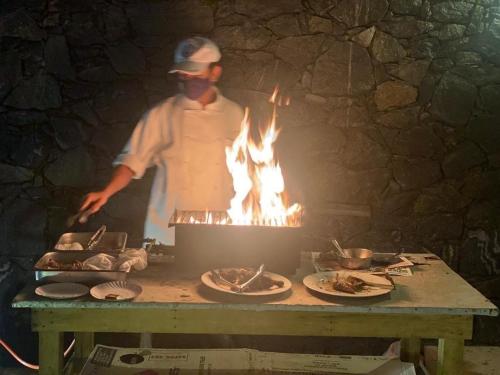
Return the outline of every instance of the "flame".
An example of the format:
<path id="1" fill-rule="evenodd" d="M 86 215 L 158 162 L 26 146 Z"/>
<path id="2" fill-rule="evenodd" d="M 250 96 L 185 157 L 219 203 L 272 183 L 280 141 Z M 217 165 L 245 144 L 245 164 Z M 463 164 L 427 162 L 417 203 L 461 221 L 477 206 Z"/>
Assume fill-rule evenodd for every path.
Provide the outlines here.
<path id="1" fill-rule="evenodd" d="M 279 91 L 279 87 L 277 84 L 274 89 L 273 93 L 270 98 L 269 101 L 269 103 L 275 104 L 276 103 L 276 99 L 278 95 Z"/>
<path id="2" fill-rule="evenodd" d="M 303 209 L 298 202 L 288 207 L 284 180 L 279 163 L 275 160 L 274 145 L 279 135 L 279 130 L 276 126 L 276 99 L 278 95 L 278 87 L 276 87 L 269 101 L 273 106 L 272 117 L 269 124 L 265 130 L 259 132 L 261 141 L 257 144 L 249 137 L 250 127 L 249 112 L 248 107 L 245 111 L 245 115 L 241 125 L 241 130 L 231 146 L 226 148 L 226 162 L 228 169 L 232 176 L 235 194 L 230 203 L 230 207 L 227 212 L 232 224 L 243 225 L 290 226 L 300 226 L 300 221 Z M 281 95 L 278 102 L 281 103 Z"/>

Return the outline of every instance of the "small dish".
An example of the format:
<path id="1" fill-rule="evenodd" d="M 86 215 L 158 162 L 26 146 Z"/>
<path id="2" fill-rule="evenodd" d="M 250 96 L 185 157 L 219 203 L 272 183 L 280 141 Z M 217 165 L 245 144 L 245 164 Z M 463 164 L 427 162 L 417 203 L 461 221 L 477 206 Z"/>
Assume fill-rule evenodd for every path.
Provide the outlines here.
<path id="1" fill-rule="evenodd" d="M 136 297 L 142 293 L 142 289 L 141 286 L 125 281 L 113 281 L 100 284 L 95 286 L 90 290 L 90 294 L 97 299 L 109 301 L 119 301 L 130 300 Z"/>
<path id="2" fill-rule="evenodd" d="M 344 249 L 345 254 L 346 252 L 347 257 L 339 257 L 339 261 L 341 266 L 345 268 L 354 270 L 359 269 L 368 269 L 371 265 L 373 254 L 372 250 L 361 248 L 350 248 L 348 249 Z"/>
<path id="3" fill-rule="evenodd" d="M 86 285 L 75 283 L 52 283 L 40 286 L 35 289 L 35 293 L 40 296 L 48 298 L 57 299 L 68 299 L 77 298 L 85 295 L 89 293 L 89 289 Z"/>

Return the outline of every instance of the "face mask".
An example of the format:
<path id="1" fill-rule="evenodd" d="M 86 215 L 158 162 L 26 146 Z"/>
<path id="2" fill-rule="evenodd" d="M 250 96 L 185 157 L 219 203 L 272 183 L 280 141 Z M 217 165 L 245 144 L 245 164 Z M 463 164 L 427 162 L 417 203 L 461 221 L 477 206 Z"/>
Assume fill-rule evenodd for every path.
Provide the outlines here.
<path id="1" fill-rule="evenodd" d="M 187 97 L 192 100 L 195 100 L 202 96 L 210 87 L 212 85 L 211 81 L 207 78 L 191 78 L 193 79 L 188 79 L 181 82 L 181 86 L 182 90 Z"/>

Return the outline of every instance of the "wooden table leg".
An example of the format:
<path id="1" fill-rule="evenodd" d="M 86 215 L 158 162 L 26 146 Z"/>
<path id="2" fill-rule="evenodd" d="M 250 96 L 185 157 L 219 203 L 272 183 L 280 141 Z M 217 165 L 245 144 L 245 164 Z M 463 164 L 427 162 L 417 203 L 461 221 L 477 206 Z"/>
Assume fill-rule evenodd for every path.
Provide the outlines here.
<path id="1" fill-rule="evenodd" d="M 420 358 L 421 352 L 421 339 L 414 337 L 407 338 L 401 338 L 401 360 L 405 362 L 410 362 L 417 366 L 419 365 Z"/>
<path id="2" fill-rule="evenodd" d="M 39 338 L 39 375 L 46 375 L 63 374 L 63 333 L 61 332 L 48 331 L 38 332 Z"/>
<path id="3" fill-rule="evenodd" d="M 437 375 L 459 375 L 463 374 L 464 340 L 459 338 L 445 338 L 443 339 L 439 339 L 438 350 L 437 371 Z"/>
<path id="4" fill-rule="evenodd" d="M 81 359 L 85 359 L 89 356 L 92 351 L 94 347 L 94 332 L 75 332 L 74 334 L 76 342 L 75 343 L 75 358 Z"/>

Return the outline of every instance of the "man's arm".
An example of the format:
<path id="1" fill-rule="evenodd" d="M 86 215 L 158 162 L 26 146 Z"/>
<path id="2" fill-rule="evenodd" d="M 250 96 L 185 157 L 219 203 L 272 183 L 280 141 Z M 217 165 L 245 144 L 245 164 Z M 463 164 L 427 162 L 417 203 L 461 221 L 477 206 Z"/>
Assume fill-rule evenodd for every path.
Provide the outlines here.
<path id="1" fill-rule="evenodd" d="M 108 199 L 119 191 L 126 187 L 132 179 L 134 172 L 127 166 L 123 165 L 119 165 L 115 170 L 110 181 L 103 190 L 96 192 L 92 192 L 86 195 L 83 203 L 80 208 L 81 211 L 89 210 L 92 214 L 98 211 L 103 205 L 107 203 Z"/>

